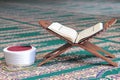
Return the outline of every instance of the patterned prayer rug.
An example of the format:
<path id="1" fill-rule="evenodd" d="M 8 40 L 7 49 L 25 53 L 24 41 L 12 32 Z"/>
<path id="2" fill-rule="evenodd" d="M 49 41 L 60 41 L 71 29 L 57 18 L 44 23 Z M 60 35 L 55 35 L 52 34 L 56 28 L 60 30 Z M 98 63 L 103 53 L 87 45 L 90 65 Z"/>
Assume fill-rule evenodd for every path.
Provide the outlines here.
<path id="1" fill-rule="evenodd" d="M 44 66 L 37 67 L 37 64 L 41 62 L 43 60 L 42 57 L 47 53 L 52 51 L 67 42 L 58 38 L 50 34 L 39 26 L 38 21 L 42 19 L 53 21 L 53 22 L 56 21 L 62 24 L 70 27 L 76 29 L 74 30 L 80 31 L 89 27 L 99 22 L 104 22 L 112 18 L 112 17 L 116 17 L 118 19 L 117 23 L 107 30 L 107 31 L 100 34 L 90 40 L 93 43 L 101 47 L 105 50 L 116 56 L 116 57 L 117 58 L 111 59 L 119 64 L 120 60 L 120 21 L 118 13 L 120 12 L 118 8 L 120 7 L 116 6 L 114 10 L 114 6 L 120 4 L 116 2 L 118 1 L 113 1 L 111 0 L 111 3 L 103 2 L 99 3 L 93 0 L 90 0 L 94 2 L 93 3 L 84 1 L 84 0 L 80 2 L 79 0 L 65 0 L 67 1 L 59 0 L 50 0 L 46 1 L 38 0 L 35 1 L 31 0 L 22 1 L 18 0 L 19 1 L 9 0 L 10 1 L 5 0 L 1 0 L 0 3 L 0 80 L 54 80 L 106 80 L 120 80 L 120 67 L 114 67 L 110 65 L 105 61 L 101 59 L 82 49 L 83 48 L 74 47 L 67 51 L 65 53 L 43 65 Z M 4 48 L 10 45 L 14 45 L 15 44 L 30 44 L 37 48 L 36 57 L 35 63 L 33 65 L 26 67 L 16 67 L 6 66 L 3 51 Z M 104 3 L 107 6 L 103 5 L 102 7 L 97 7 Z M 109 5 L 109 4 L 113 4 L 113 5 Z M 105 0 L 100 0 L 103 1 Z"/>

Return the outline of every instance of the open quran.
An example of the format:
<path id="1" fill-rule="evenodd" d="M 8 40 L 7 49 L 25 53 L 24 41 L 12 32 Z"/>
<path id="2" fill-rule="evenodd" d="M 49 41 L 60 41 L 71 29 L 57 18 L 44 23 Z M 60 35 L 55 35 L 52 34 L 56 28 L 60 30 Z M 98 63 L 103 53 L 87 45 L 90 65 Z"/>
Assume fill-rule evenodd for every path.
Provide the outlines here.
<path id="1" fill-rule="evenodd" d="M 74 43 L 77 43 L 83 40 L 84 39 L 94 35 L 102 30 L 103 30 L 103 23 L 99 22 L 101 23 L 97 23 L 97 24 L 86 29 L 79 32 L 78 32 L 75 30 L 69 27 L 67 27 L 57 22 L 55 22 L 51 24 L 48 28 L 49 29 L 56 33 L 69 40 Z"/>

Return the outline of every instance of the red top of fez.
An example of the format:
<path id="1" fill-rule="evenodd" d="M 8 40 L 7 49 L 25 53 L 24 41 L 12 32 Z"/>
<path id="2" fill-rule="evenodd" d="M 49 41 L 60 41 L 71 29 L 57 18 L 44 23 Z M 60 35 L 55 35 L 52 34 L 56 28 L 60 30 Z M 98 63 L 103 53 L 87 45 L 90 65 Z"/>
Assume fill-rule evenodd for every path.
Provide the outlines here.
<path id="1" fill-rule="evenodd" d="M 10 48 L 9 46 L 7 50 L 12 51 L 23 51 L 28 50 L 32 48 L 31 46 L 11 46 Z"/>

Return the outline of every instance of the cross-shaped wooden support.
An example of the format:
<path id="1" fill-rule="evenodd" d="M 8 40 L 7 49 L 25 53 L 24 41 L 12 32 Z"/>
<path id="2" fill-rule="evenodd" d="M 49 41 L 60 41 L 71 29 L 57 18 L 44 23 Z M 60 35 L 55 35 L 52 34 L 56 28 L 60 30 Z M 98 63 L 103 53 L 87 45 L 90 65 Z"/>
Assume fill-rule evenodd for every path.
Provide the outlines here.
<path id="1" fill-rule="evenodd" d="M 96 56 L 104 60 L 110 64 L 116 67 L 118 66 L 118 64 L 114 62 L 110 59 L 100 54 L 98 51 L 100 51 L 104 53 L 110 57 L 113 58 L 114 58 L 116 57 L 112 54 L 106 51 L 94 44 L 88 41 L 89 39 L 90 38 L 94 36 L 89 36 L 91 37 L 84 39 L 86 40 L 82 40 L 82 42 L 77 43 L 73 43 L 70 41 L 66 39 L 58 34 L 54 32 L 47 28 L 51 25 L 51 22 L 44 20 L 40 20 L 39 23 L 41 26 L 49 32 L 57 36 L 58 37 L 63 39 L 67 41 L 67 43 L 55 50 L 49 53 L 44 56 L 45 60 L 38 64 L 38 66 L 40 66 L 55 58 L 67 50 L 73 46 L 77 46 L 80 47 Z M 104 31 L 116 22 L 116 19 L 112 18 L 114 19 L 112 19 L 108 21 L 104 24 Z M 97 32 L 96 34 L 98 34 Z"/>

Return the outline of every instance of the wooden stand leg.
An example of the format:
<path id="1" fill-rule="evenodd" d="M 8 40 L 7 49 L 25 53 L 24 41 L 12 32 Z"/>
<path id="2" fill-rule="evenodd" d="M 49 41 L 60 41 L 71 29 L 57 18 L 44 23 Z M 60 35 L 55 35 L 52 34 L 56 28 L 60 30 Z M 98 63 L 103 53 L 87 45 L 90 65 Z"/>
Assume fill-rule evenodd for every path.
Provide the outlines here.
<path id="1" fill-rule="evenodd" d="M 60 50 L 55 54 L 51 56 L 39 64 L 37 65 L 40 66 L 44 64 L 58 56 L 64 52 L 68 49 L 71 48 L 72 45 L 68 44 L 62 47 L 65 49 Z"/>
<path id="2" fill-rule="evenodd" d="M 96 49 L 97 52 L 98 50 L 103 52 L 109 56 L 109 57 L 114 58 L 116 57 L 112 54 L 108 52 L 97 46 L 88 41 L 86 43 L 90 46 L 91 46 L 95 49 Z"/>
<path id="3" fill-rule="evenodd" d="M 119 65 L 108 58 L 105 57 L 100 54 L 99 53 L 88 46 L 85 45 L 87 44 L 82 43 L 84 44 L 79 44 L 79 48 L 80 47 L 90 52 L 96 56 L 101 58 L 106 61 L 112 65 L 116 67 Z M 91 45 L 91 47 L 92 47 L 92 46 Z"/>
<path id="4" fill-rule="evenodd" d="M 67 43 L 62 46 L 51 52 L 45 55 L 43 58 L 47 58 L 51 56 L 53 54 L 59 51 L 60 50 L 64 49 L 65 47 L 69 45 L 69 43 Z"/>

